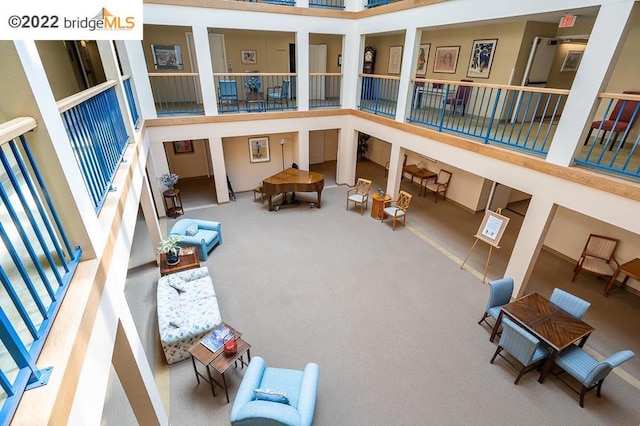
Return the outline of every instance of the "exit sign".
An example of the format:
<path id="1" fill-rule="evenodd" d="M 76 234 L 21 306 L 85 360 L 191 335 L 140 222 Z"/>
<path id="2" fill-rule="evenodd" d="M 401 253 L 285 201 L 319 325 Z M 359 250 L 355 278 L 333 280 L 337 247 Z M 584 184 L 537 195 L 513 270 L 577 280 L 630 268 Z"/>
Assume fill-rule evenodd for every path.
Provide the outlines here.
<path id="1" fill-rule="evenodd" d="M 575 15 L 564 15 L 561 19 L 559 24 L 559 28 L 566 28 L 573 27 L 575 23 L 577 16 Z"/>

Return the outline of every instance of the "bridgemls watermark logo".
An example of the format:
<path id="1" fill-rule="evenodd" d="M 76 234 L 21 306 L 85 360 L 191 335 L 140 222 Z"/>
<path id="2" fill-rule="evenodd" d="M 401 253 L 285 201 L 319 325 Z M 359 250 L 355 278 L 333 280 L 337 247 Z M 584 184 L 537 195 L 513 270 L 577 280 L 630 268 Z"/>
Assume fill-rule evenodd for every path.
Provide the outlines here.
<path id="1" fill-rule="evenodd" d="M 64 28 L 72 28 L 89 29 L 90 31 L 101 30 L 133 30 L 135 27 L 135 18 L 131 16 L 124 17 L 111 14 L 104 6 L 97 15 L 92 18 L 80 18 L 74 19 L 64 18 Z"/>

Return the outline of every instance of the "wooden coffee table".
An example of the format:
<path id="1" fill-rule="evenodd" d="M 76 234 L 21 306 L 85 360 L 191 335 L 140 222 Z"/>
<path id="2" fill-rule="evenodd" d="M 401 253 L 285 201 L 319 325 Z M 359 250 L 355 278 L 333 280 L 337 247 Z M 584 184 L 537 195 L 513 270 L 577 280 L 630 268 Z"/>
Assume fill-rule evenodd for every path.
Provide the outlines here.
<path id="1" fill-rule="evenodd" d="M 233 364 L 237 369 L 238 361 L 241 368 L 248 366 L 251 357 L 250 352 L 251 345 L 241 338 L 241 333 L 236 330 L 225 322 L 221 323 L 229 328 L 234 334 L 236 339 L 237 349 L 234 354 L 227 354 L 223 347 L 213 352 L 200 343 L 205 336 L 186 350 L 191 354 L 194 371 L 198 384 L 200 383 L 200 378 L 210 384 L 213 396 L 215 397 L 215 384 L 223 388 L 225 392 L 227 403 L 230 403 L 226 381 L 225 373 Z M 196 360 L 206 367 L 206 376 L 197 370 Z M 222 384 L 212 377 L 210 367 L 222 377 Z M 245 352 L 247 355 L 247 361 L 243 360 Z"/>
<path id="2" fill-rule="evenodd" d="M 189 246 L 191 247 L 181 248 L 179 256 L 179 262 L 175 265 L 170 265 L 167 263 L 166 254 L 160 254 L 160 270 L 161 276 L 186 270 L 200 267 L 200 263 L 196 246 Z"/>
<path id="3" fill-rule="evenodd" d="M 637 258 L 618 266 L 616 270 L 608 283 L 605 287 L 604 291 L 604 295 L 607 296 L 614 285 L 617 277 L 620 273 L 624 273 L 626 276 L 622 282 L 622 288 L 624 288 L 626 284 L 630 277 L 636 280 L 640 280 L 640 259 Z"/>

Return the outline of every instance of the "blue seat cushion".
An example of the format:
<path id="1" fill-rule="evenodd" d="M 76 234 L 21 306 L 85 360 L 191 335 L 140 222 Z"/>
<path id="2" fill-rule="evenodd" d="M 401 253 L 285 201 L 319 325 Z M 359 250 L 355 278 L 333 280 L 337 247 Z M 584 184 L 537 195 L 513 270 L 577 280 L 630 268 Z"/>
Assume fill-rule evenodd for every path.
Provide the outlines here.
<path id="1" fill-rule="evenodd" d="M 289 405 L 295 408 L 297 408 L 300 389 L 303 373 L 302 371 L 297 370 L 274 368 L 266 368 L 260 383 L 260 388 L 265 389 L 269 389 L 273 391 L 281 392 L 287 395 L 289 399 Z"/>
<path id="2" fill-rule="evenodd" d="M 218 236 L 218 232 L 212 230 L 200 229 L 196 236 L 198 238 L 204 240 L 207 245 L 211 244 L 216 237 Z"/>
<path id="3" fill-rule="evenodd" d="M 497 320 L 498 317 L 501 310 L 501 306 L 497 306 L 499 307 L 494 307 L 489 309 L 486 311 L 492 318 Z"/>
<path id="4" fill-rule="evenodd" d="M 584 383 L 588 375 L 598 363 L 597 361 L 578 346 L 573 345 L 559 353 L 555 363 L 569 374 L 581 382 Z"/>

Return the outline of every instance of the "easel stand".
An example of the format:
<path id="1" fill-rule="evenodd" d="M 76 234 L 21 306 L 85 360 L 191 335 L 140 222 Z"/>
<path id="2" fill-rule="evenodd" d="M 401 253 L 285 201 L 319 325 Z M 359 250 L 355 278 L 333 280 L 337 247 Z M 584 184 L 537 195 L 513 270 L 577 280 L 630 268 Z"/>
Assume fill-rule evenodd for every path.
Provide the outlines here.
<path id="1" fill-rule="evenodd" d="M 485 265 L 482 281 L 485 282 L 488 267 L 494 246 L 497 250 L 500 248 L 499 244 L 500 240 L 509 221 L 509 218 L 501 215 L 501 210 L 499 207 L 496 212 L 487 210 L 475 237 L 475 241 L 472 246 L 469 252 L 462 263 L 460 269 L 463 269 L 464 265 L 479 241 L 481 240 L 489 245 L 489 251 Z"/>
<path id="2" fill-rule="evenodd" d="M 486 278 L 486 274 L 488 269 L 488 267 L 492 253 L 492 251 L 494 247 L 498 249 L 500 248 L 499 246 L 495 246 L 491 244 L 489 244 L 489 250 L 487 258 L 484 269 L 482 282 L 484 283 Z M 467 260 L 471 254 L 473 250 L 477 244 L 481 239 L 478 235 L 474 235 L 476 239 L 466 257 L 461 265 L 460 269 L 464 269 L 463 268 Z"/>

